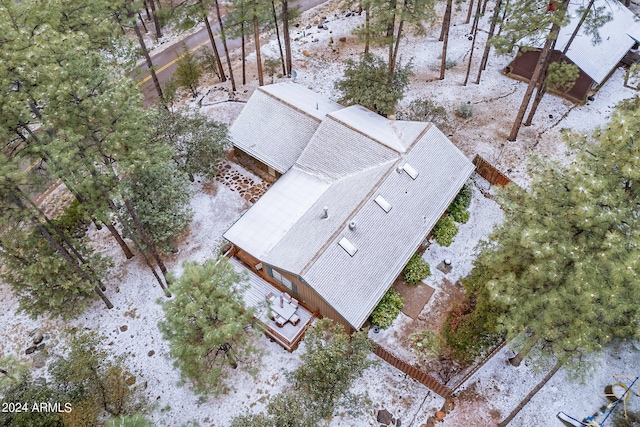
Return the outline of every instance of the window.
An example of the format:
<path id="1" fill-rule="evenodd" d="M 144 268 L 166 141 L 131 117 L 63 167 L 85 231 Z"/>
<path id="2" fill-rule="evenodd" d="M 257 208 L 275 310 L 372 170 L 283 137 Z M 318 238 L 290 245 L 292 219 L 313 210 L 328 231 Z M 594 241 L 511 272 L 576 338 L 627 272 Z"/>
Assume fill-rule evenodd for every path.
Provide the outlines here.
<path id="1" fill-rule="evenodd" d="M 281 274 L 281 273 L 274 269 L 272 269 L 272 275 L 273 279 L 284 286 L 288 289 L 294 291 L 294 287 L 291 281 Z"/>

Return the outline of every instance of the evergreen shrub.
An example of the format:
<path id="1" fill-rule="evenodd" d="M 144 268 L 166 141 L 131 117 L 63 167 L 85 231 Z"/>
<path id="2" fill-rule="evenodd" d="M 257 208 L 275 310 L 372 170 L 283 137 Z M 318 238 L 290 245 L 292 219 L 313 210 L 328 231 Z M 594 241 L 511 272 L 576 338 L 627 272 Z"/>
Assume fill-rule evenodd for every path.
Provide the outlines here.
<path id="1" fill-rule="evenodd" d="M 414 254 L 409 261 L 404 270 L 403 273 L 404 278 L 407 284 L 417 285 L 420 281 L 427 277 L 431 274 L 429 264 L 425 261 L 422 258 L 419 254 Z"/>
<path id="2" fill-rule="evenodd" d="M 389 327 L 393 322 L 400 312 L 404 304 L 404 301 L 401 295 L 394 289 L 390 288 L 384 296 L 378 305 L 373 311 L 371 315 L 371 323 L 383 329 Z"/>
<path id="3" fill-rule="evenodd" d="M 437 243 L 443 246 L 450 246 L 454 237 L 458 233 L 458 228 L 455 224 L 454 220 L 451 216 L 447 216 L 437 222 L 433 229 L 433 235 Z"/>
<path id="4" fill-rule="evenodd" d="M 456 115 L 461 118 L 464 119 L 468 119 L 472 117 L 473 115 L 473 108 L 471 104 L 467 102 L 462 102 L 459 106 L 456 111 Z"/>
<path id="5" fill-rule="evenodd" d="M 457 223 L 466 223 L 469 218 L 469 214 L 468 209 L 470 205 L 472 197 L 472 189 L 470 184 L 466 184 L 461 190 L 453 201 L 447 209 L 447 211 Z"/>

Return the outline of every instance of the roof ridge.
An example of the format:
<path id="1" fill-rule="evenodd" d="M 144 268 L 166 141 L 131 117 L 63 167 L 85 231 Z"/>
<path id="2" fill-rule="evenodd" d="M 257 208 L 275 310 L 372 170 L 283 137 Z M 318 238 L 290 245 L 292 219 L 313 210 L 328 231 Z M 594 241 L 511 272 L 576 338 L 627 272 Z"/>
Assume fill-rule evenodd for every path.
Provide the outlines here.
<path id="1" fill-rule="evenodd" d="M 329 118 L 349 129 L 383 146 L 386 148 L 401 154 L 405 153 L 404 147 L 394 131 L 393 134 L 396 138 L 396 141 L 398 144 L 404 151 L 400 151 L 386 144 L 379 139 L 356 128 L 337 118 L 333 115 L 333 111 L 325 116 Z M 354 107 L 355 106 L 360 107 L 370 112 L 371 111 L 359 105 L 354 105 L 346 108 Z M 380 117 L 388 122 L 391 121 L 384 117 L 380 116 Z M 335 111 L 340 113 L 343 109 Z M 390 124 L 385 123 L 386 127 Z"/>
<path id="2" fill-rule="evenodd" d="M 299 275 L 302 277 L 315 262 L 324 252 L 332 241 L 333 242 L 348 223 L 355 213 L 359 211 L 381 185 L 394 170 L 397 163 L 404 159 L 400 157 L 392 161 L 387 162 L 390 166 L 386 173 L 381 176 L 375 184 L 350 213 L 345 219 L 330 236 L 327 240 L 311 259 L 305 265 L 301 270 Z M 366 169 L 371 171 L 374 167 Z M 377 166 L 379 167 L 385 165 L 382 164 Z M 354 177 L 355 174 L 349 175 Z"/>
<path id="3" fill-rule="evenodd" d="M 280 102 L 290 108 L 302 114 L 303 114 L 320 123 L 322 122 L 322 120 L 302 109 L 295 106 L 281 98 L 273 94 L 266 91 L 263 86 L 257 88 L 260 92 Z"/>

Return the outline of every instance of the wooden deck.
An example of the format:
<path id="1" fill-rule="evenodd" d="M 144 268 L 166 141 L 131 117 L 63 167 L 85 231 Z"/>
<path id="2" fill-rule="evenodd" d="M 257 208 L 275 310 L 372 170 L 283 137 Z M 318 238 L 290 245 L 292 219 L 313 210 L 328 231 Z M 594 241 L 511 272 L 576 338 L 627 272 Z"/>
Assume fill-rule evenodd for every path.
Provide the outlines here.
<path id="1" fill-rule="evenodd" d="M 296 325 L 287 322 L 283 327 L 279 327 L 268 317 L 268 308 L 265 297 L 270 292 L 277 296 L 281 291 L 254 272 L 242 263 L 238 258 L 232 256 L 228 258 L 238 272 L 246 272 L 249 278 L 248 283 L 248 287 L 244 295 L 245 304 L 249 307 L 253 307 L 256 312 L 255 316 L 261 322 L 265 329 L 265 334 L 270 338 L 278 343 L 290 352 L 296 349 L 306 330 L 311 324 L 316 315 L 300 304 L 296 313 L 300 318 L 300 322 Z"/>

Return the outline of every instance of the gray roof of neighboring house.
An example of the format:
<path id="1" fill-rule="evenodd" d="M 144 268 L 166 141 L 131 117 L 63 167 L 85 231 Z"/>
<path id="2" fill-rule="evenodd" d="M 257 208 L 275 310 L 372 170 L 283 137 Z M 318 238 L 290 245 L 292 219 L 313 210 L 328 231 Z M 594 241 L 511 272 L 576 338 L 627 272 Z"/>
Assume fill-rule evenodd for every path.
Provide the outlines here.
<path id="1" fill-rule="evenodd" d="M 343 107 L 323 96 L 297 84 L 287 82 L 258 87 L 230 129 L 230 137 L 234 146 L 281 173 L 285 172 L 293 165 L 327 113 L 336 111 Z"/>
<path id="2" fill-rule="evenodd" d="M 633 45 L 636 41 L 640 41 L 640 23 L 634 13 L 619 2 L 612 2 L 605 0 L 596 0 L 591 10 L 596 11 L 601 15 L 609 13 L 612 19 L 601 26 L 598 30 L 601 42 L 596 44 L 593 43 L 594 39 L 592 34 L 588 34 L 587 25 L 582 25 L 567 52 L 567 57 L 598 84 L 602 83 Z M 568 12 L 570 19 L 569 23 L 561 29 L 554 50 L 563 51 L 581 18 L 581 7 L 585 6 L 587 2 L 570 2 Z M 541 48 L 544 41 L 539 41 L 532 44 Z"/>
<path id="3" fill-rule="evenodd" d="M 424 123 L 390 121 L 357 105 L 327 114 L 294 166 L 275 183 L 258 202 L 241 217 L 225 234 L 225 238 L 262 261 L 301 276 L 312 287 L 355 328 L 359 329 L 405 265 L 410 257 L 473 171 L 475 166 L 434 126 Z M 352 258 L 338 243 L 345 236 L 358 250 Z M 373 199 L 381 194 L 392 206 L 387 214 Z M 414 180 L 402 167 L 406 162 L 419 173 Z M 323 218 L 324 206 L 328 207 L 329 218 Z M 348 229 L 351 221 L 356 223 L 355 231 Z"/>

